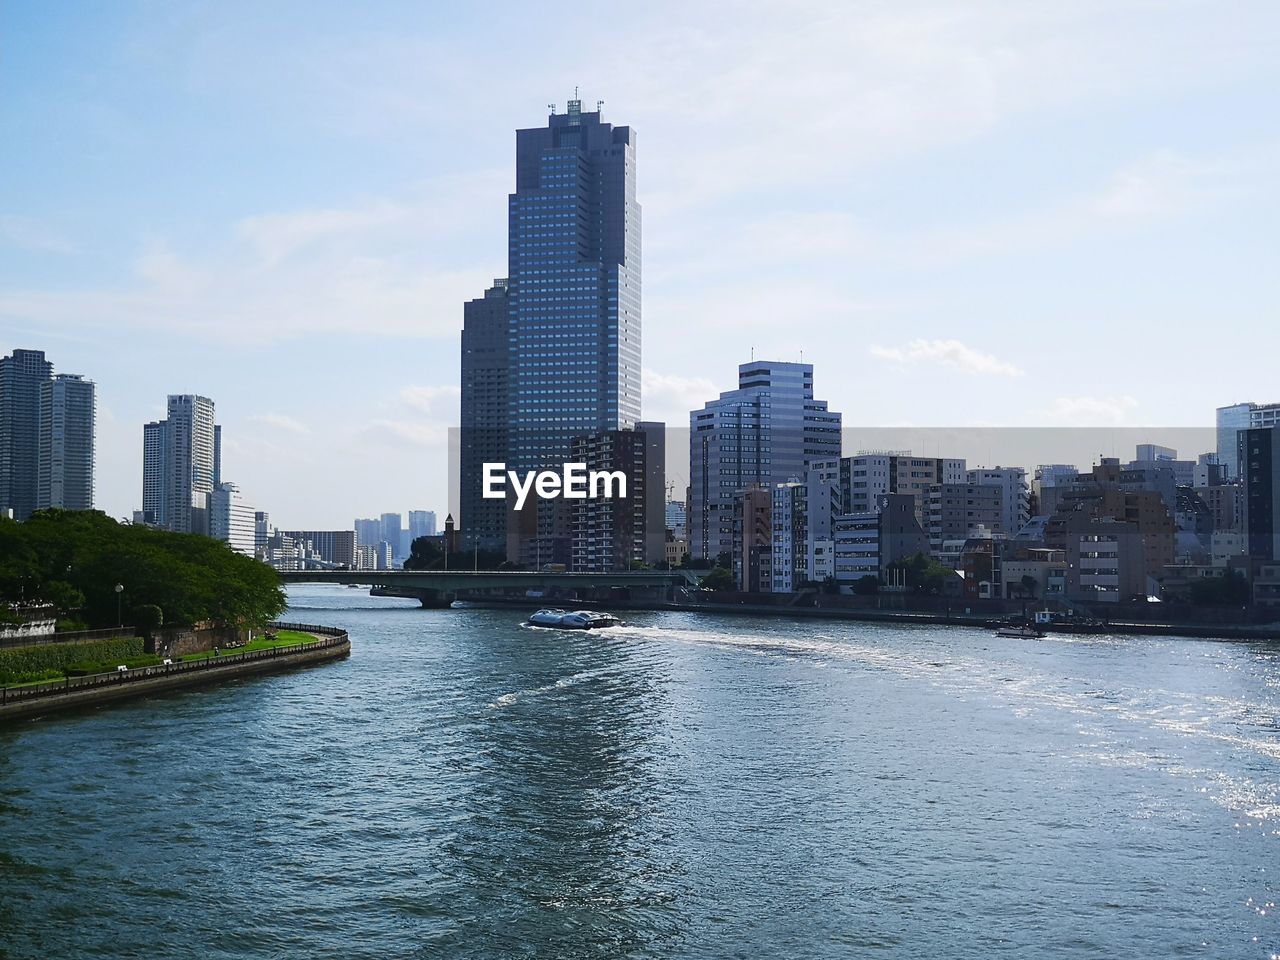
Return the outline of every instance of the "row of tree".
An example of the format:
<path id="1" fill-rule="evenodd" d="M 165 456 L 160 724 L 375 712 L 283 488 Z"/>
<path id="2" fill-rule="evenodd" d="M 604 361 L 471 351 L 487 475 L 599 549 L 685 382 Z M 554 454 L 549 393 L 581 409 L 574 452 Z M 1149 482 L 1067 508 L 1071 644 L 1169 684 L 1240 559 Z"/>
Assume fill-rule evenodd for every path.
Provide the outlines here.
<path id="1" fill-rule="evenodd" d="M 286 597 L 277 573 L 267 565 L 231 550 L 225 543 L 203 536 L 172 533 L 138 525 L 120 524 L 99 511 L 38 510 L 23 523 L 0 518 L 0 601 L 15 603 L 52 602 L 66 626 L 113 627 L 118 618 L 131 625 L 150 628 L 162 621 L 186 625 L 206 620 L 257 625 L 278 617 L 286 607 Z"/>

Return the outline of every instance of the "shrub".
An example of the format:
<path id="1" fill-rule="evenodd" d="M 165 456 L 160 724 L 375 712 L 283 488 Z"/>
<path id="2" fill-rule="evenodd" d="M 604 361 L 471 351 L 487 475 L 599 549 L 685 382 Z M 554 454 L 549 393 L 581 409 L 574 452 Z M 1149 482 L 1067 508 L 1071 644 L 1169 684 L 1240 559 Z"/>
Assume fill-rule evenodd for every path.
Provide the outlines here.
<path id="1" fill-rule="evenodd" d="M 0 684 L 27 682 L 31 680 L 59 676 L 72 665 L 108 663 L 111 670 L 118 664 L 145 657 L 142 637 L 121 637 L 100 641 L 56 643 L 0 650 Z"/>

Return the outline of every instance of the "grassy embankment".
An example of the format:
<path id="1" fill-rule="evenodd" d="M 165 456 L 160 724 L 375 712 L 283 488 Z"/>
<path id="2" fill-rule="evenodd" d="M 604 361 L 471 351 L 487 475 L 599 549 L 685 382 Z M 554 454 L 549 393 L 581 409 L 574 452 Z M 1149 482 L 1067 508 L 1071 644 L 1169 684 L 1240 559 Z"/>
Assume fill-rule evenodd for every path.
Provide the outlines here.
<path id="1" fill-rule="evenodd" d="M 121 637 L 83 643 L 53 644 L 0 650 L 0 687 L 17 687 L 62 680 L 67 677 L 113 672 L 120 664 L 132 668 L 160 665 L 161 657 L 143 652 L 143 639 L 139 637 Z M 275 639 L 258 638 L 243 646 L 219 650 L 221 656 L 312 642 L 316 639 L 313 635 L 299 631 L 281 630 L 276 632 Z M 213 651 L 173 658 L 184 661 L 206 659 L 214 656 Z"/>

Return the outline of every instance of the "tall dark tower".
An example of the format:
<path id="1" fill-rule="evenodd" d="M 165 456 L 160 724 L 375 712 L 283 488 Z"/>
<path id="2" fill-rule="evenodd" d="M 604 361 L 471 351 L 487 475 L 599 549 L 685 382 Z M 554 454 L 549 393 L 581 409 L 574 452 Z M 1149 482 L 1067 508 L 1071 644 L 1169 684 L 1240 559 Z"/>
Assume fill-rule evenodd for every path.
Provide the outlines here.
<path id="1" fill-rule="evenodd" d="M 37 508 L 39 459 L 40 401 L 42 386 L 52 378 L 52 364 L 46 360 L 44 351 L 15 349 L 10 356 L 0 358 L 0 517 L 12 509 L 15 519 L 24 520 Z"/>
<path id="2" fill-rule="evenodd" d="M 629 128 L 603 123 L 600 111 L 583 113 L 580 100 L 571 100 L 565 114 L 551 114 L 547 126 L 517 131 L 516 192 L 509 197 L 509 277 L 512 356 L 510 394 L 511 462 L 522 471 L 563 463 L 574 436 L 633 427 L 640 417 L 641 314 L 640 208 L 636 198 L 636 134 Z"/>
<path id="3" fill-rule="evenodd" d="M 459 457 L 459 518 L 461 544 L 467 550 L 504 551 L 506 546 L 506 503 L 501 500 L 483 498 L 481 484 L 484 462 L 506 462 L 510 358 L 509 302 L 507 279 L 498 279 L 482 298 L 464 304 L 464 325 L 461 344 L 461 377 Z"/>
<path id="4" fill-rule="evenodd" d="M 559 466 L 568 459 L 573 437 L 635 427 L 640 417 L 641 310 L 640 269 L 640 208 L 636 198 L 635 131 L 603 122 L 600 110 L 583 113 L 581 100 L 573 99 L 563 114 L 552 112 L 545 127 L 517 130 L 516 189 L 509 197 L 508 279 L 468 305 L 464 315 L 459 489 L 462 539 L 465 546 L 499 546 L 496 501 L 481 498 L 481 463 L 500 461 L 521 472 Z M 537 537 L 556 537 L 567 552 L 569 530 L 551 530 L 563 513 L 551 509 L 537 521 Z M 506 353 L 492 343 L 499 323 L 505 323 Z M 538 550 L 543 560 L 558 559 L 558 550 Z M 504 400 L 504 414 L 495 415 L 493 401 Z M 505 381 L 496 371 L 505 362 Z"/>

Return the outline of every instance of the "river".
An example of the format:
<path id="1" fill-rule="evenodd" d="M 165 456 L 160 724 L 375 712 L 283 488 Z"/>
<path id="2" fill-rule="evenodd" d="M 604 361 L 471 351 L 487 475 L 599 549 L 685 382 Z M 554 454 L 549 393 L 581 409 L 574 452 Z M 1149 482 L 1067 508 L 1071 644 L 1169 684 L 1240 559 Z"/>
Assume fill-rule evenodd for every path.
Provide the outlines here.
<path id="1" fill-rule="evenodd" d="M 8 958 L 489 957 L 1153 957 L 1272 958 L 1279 954 L 1280 792 L 1280 647 L 1151 637 L 1004 640 L 979 630 L 663 613 L 630 613 L 628 627 L 589 635 L 521 628 L 519 610 L 428 611 L 342 587 L 293 586 L 288 619 L 342 626 L 353 636 L 349 661 L 0 729 L 0 956 Z"/>

